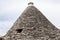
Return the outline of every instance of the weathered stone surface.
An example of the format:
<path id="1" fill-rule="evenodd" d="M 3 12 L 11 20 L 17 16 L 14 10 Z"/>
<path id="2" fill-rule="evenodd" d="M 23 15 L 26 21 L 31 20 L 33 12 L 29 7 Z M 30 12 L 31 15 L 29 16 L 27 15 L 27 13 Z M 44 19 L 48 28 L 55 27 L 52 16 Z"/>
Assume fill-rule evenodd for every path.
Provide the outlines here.
<path id="1" fill-rule="evenodd" d="M 3 38 L 5 39 L 3 40 L 60 40 L 60 30 L 59 30 L 46 18 L 38 9 L 33 6 L 28 6 L 24 12 L 22 14 L 16 21 L 12 27 L 8 32 Z"/>

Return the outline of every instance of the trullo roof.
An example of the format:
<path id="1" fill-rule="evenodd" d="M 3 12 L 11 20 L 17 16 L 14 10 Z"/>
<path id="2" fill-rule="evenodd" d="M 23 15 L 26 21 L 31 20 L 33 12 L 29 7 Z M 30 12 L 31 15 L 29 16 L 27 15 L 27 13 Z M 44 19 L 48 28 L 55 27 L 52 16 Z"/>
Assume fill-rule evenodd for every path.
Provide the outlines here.
<path id="1" fill-rule="evenodd" d="M 35 6 L 34 7 L 32 2 L 29 3 L 30 6 L 27 7 L 22 14 L 16 21 L 12 27 L 5 36 L 4 39 L 7 40 L 60 40 L 60 37 L 57 35 L 60 35 L 58 32 L 59 32 L 57 28 L 43 15 Z"/>

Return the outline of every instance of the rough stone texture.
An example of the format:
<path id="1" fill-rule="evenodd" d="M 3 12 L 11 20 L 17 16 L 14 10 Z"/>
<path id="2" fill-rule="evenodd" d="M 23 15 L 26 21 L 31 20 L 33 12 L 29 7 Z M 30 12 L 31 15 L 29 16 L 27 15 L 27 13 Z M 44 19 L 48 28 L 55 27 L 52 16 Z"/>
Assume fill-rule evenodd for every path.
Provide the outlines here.
<path id="1" fill-rule="evenodd" d="M 59 30 L 50 22 L 49 21 L 38 9 L 33 6 L 28 6 L 24 12 L 22 14 L 16 21 L 12 27 L 8 32 L 3 38 L 5 39 L 3 40 L 60 40 L 60 30 Z M 18 29 L 18 30 L 17 31 L 17 29 Z M 22 30 L 21 31 L 21 29 L 22 29 Z"/>

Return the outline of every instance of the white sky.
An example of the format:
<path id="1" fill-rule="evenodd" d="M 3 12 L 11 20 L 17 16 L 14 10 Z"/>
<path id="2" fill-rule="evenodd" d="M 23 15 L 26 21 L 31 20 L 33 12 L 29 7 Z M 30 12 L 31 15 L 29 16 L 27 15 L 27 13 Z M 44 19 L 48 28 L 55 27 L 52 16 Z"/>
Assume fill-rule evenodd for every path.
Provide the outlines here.
<path id="1" fill-rule="evenodd" d="M 53 24 L 58 28 L 60 29 L 60 0 L 0 0 L 0 35 L 5 35 L 10 28 L 11 28 L 13 24 L 16 20 L 18 18 L 28 5 L 27 5 L 29 1 L 32 1 L 37 8 L 49 19 L 50 22 L 51 20 L 52 24 Z"/>

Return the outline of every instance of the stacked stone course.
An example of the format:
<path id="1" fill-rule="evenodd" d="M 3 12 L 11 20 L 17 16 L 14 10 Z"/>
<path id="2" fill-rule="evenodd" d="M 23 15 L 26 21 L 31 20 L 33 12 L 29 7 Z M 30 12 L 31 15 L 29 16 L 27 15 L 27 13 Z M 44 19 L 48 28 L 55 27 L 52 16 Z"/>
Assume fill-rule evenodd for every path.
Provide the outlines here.
<path id="1" fill-rule="evenodd" d="M 55 27 L 42 13 L 34 6 L 32 6 L 33 2 L 32 5 L 30 1 L 29 5 L 30 3 L 31 5 L 26 8 L 26 10 L 24 10 L 24 12 L 22 14 L 16 21 L 10 30 L 9 30 L 5 36 L 3 36 L 2 40 L 60 40 L 60 30 Z M 0 39 L 1 39 L 1 38 L 0 37 Z"/>

